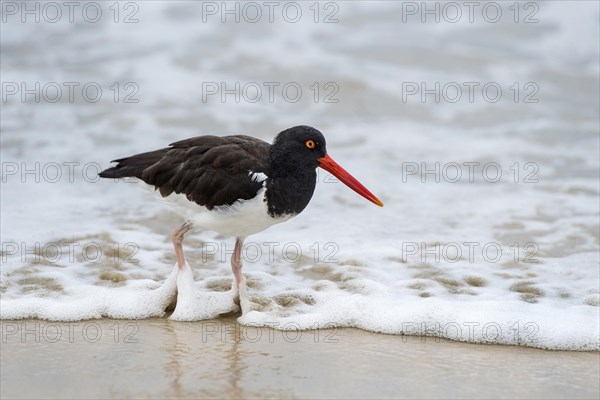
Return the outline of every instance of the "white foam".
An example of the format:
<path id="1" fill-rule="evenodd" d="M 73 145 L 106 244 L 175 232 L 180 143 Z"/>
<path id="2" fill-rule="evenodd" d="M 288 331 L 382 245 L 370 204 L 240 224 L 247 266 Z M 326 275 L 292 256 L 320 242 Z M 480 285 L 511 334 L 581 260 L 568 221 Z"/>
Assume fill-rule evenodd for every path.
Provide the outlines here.
<path id="1" fill-rule="evenodd" d="M 213 318 L 226 313 L 236 311 L 238 308 L 234 301 L 235 294 L 233 290 L 226 292 L 203 292 L 198 286 L 194 284 L 193 275 L 190 266 L 186 263 L 185 268 L 180 271 L 177 280 L 177 288 L 178 294 L 176 307 L 170 318 L 174 320 L 183 321 L 195 321 Z"/>
<path id="2" fill-rule="evenodd" d="M 52 299 L 44 298 L 32 298 L 4 299 L 0 300 L 1 319 L 17 319 L 34 318 L 57 321 L 77 321 L 87 319 L 95 319 L 105 317 L 127 319 L 139 319 L 164 316 L 166 308 L 175 299 L 178 271 L 176 266 L 164 283 L 157 287 L 156 283 L 152 281 L 139 282 L 132 287 L 114 288 L 105 288 L 93 286 L 72 286 L 66 295 Z"/>

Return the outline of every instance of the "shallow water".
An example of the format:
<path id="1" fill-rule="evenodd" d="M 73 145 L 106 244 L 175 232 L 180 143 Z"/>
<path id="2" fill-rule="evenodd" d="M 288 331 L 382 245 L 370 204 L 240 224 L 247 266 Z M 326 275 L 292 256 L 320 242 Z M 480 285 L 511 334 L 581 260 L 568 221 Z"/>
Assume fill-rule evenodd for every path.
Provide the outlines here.
<path id="1" fill-rule="evenodd" d="M 109 397 L 180 398 L 430 398 L 597 398 L 600 390 L 598 380 L 600 355 L 595 353 L 554 352 L 512 347 L 464 344 L 441 339 L 383 335 L 351 329 L 333 329 L 287 332 L 241 326 L 228 317 L 191 324 L 161 319 L 151 319 L 142 321 L 102 320 L 71 323 L 54 323 L 42 321 L 2 321 L 3 349 L 1 358 L 2 398 L 105 398 Z"/>
<path id="2" fill-rule="evenodd" d="M 383 200 L 385 208 L 378 209 L 323 173 L 311 204 L 299 217 L 249 238 L 245 252 L 250 310 L 239 319 L 242 324 L 273 326 L 284 330 L 347 325 L 376 332 L 436 335 L 466 341 L 514 344 L 556 349 L 598 350 L 600 292 L 598 30 L 599 11 L 596 2 L 536 2 L 538 12 L 522 3 L 517 23 L 507 2 L 500 21 L 493 23 L 476 13 L 472 23 L 464 16 L 457 23 L 422 21 L 400 2 L 341 2 L 320 11 L 317 24 L 308 3 L 302 3 L 303 15 L 296 24 L 276 15 L 252 24 L 246 14 L 238 24 L 192 2 L 138 2 L 137 9 L 122 9 L 116 24 L 114 10 L 106 8 L 97 24 L 81 19 L 34 23 L 9 15 L 2 25 L 2 221 L 1 318 L 36 318 L 71 320 L 102 317 L 138 318 L 161 314 L 171 297 L 152 291 L 167 282 L 174 260 L 168 234 L 182 219 L 150 193 L 129 182 L 98 181 L 95 174 L 116 158 L 164 146 L 176 140 L 202 134 L 248 133 L 270 141 L 277 132 L 297 124 L 311 124 L 326 134 L 330 154 Z M 186 238 L 186 253 L 203 309 L 188 315 L 207 318 L 231 308 L 229 255 L 234 241 L 207 232 Z M 21 83 L 33 91 L 40 82 L 39 103 L 31 93 L 22 101 Z M 101 87 L 102 97 L 93 103 L 96 84 Z M 136 23 L 121 23 L 133 11 Z M 239 84 L 239 95 L 223 93 Z M 534 10 L 538 22 L 524 21 Z M 55 83 L 64 90 L 57 102 Z M 338 21 L 322 22 L 331 12 Z M 292 90 L 303 90 L 297 103 Z M 70 100 L 68 85 L 76 87 Z"/>

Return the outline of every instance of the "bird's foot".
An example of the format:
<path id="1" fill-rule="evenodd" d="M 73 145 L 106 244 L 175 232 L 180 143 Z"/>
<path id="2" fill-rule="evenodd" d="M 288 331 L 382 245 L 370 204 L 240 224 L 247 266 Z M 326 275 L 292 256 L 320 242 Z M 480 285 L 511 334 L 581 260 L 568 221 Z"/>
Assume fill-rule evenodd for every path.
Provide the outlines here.
<path id="1" fill-rule="evenodd" d="M 185 234 L 191 230 L 193 226 L 192 221 L 191 223 L 188 219 L 184 224 L 177 228 L 172 231 L 172 240 L 174 245 L 182 245 Z"/>
<path id="2" fill-rule="evenodd" d="M 242 285 L 239 289 L 238 299 L 239 301 L 239 306 L 241 310 L 242 315 L 243 315 L 252 310 L 252 302 L 251 302 L 247 292 L 247 287 L 244 281 L 243 287 Z"/>
<path id="3" fill-rule="evenodd" d="M 231 289 L 233 293 L 233 301 L 236 305 L 240 306 L 240 286 L 241 282 L 237 281 L 234 276 L 233 282 L 232 280 L 232 285 Z"/>
<path id="4" fill-rule="evenodd" d="M 243 314 L 250 310 L 251 304 L 248 296 L 247 289 L 246 281 L 244 277 L 240 280 L 242 281 L 238 282 L 234 279 L 232 285 L 232 289 L 234 292 L 233 302 L 239 307 Z"/>
<path id="5" fill-rule="evenodd" d="M 185 234 L 191 230 L 193 226 L 191 222 L 187 221 L 182 225 L 172 231 L 172 240 L 174 247 L 177 263 L 180 270 L 182 270 L 185 268 L 186 264 L 182 245 Z"/>

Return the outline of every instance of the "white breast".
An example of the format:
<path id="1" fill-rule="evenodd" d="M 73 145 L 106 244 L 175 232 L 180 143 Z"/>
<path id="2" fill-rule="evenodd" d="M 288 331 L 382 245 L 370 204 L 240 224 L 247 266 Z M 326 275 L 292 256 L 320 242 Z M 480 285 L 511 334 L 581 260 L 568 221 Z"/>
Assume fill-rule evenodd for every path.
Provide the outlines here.
<path id="1" fill-rule="evenodd" d="M 242 237 L 246 237 L 252 234 L 263 231 L 271 226 L 288 220 L 294 216 L 292 214 L 275 218 L 269 215 L 267 203 L 265 196 L 267 189 L 263 186 L 254 198 L 246 200 L 239 200 L 229 206 L 214 207 L 211 211 L 206 208 L 188 200 L 185 195 L 173 193 L 164 199 L 176 206 L 176 210 L 189 220 L 194 223 L 194 230 L 211 230 L 229 236 Z"/>

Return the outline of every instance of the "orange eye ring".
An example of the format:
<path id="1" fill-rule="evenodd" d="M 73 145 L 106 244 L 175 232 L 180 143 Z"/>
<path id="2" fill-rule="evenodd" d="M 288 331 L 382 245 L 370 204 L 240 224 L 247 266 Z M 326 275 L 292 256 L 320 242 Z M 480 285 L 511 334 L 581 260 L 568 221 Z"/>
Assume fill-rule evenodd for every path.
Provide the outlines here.
<path id="1" fill-rule="evenodd" d="M 316 146 L 315 142 L 312 140 L 309 140 L 305 141 L 305 146 L 309 149 L 314 149 Z"/>

